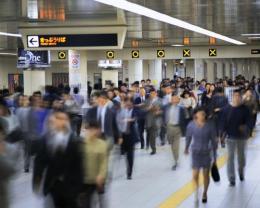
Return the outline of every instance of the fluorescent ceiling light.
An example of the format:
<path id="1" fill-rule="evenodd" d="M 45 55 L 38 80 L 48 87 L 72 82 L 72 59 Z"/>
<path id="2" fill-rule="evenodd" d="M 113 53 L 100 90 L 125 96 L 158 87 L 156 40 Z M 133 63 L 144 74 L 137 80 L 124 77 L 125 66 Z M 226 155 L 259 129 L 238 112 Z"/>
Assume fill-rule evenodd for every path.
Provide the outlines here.
<path id="1" fill-rule="evenodd" d="M 177 47 L 183 47 L 185 45 L 178 44 L 174 44 L 170 46 Z"/>
<path id="2" fill-rule="evenodd" d="M 13 56 L 17 56 L 17 54 L 15 53 L 10 53 L 0 52 L 0 55 L 6 55 Z"/>
<path id="3" fill-rule="evenodd" d="M 254 34 L 240 34 L 243 36 L 260 36 L 260 34 L 256 34 L 258 33 Z"/>
<path id="4" fill-rule="evenodd" d="M 22 35 L 20 34 L 8 33 L 4 32 L 0 32 L 0 35 L 5 36 L 18 37 L 22 37 Z"/>
<path id="5" fill-rule="evenodd" d="M 172 25 L 176 26 L 202 34 L 203 34 L 207 36 L 212 37 L 231 43 L 238 45 L 244 45 L 247 44 L 236 40 L 222 35 L 202 28 L 191 24 L 186 22 L 170 16 L 156 11 L 140 5 L 124 0 L 95 0 L 95 1 L 121 9 L 144 16 Z"/>
<path id="6" fill-rule="evenodd" d="M 248 37 L 248 39 L 260 39 L 260 37 Z"/>

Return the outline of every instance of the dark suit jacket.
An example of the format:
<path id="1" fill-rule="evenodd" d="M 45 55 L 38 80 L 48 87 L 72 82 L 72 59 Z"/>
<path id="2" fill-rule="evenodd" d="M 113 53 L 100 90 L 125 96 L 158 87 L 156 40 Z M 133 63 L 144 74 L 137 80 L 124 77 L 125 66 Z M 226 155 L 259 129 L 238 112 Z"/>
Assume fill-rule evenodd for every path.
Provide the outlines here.
<path id="1" fill-rule="evenodd" d="M 55 154 L 51 153 L 47 145 L 48 134 L 45 134 L 42 139 L 36 155 L 34 163 L 33 180 L 33 186 L 37 185 L 43 178 L 43 174 L 46 170 L 45 178 L 43 184 L 43 190 L 44 196 L 51 192 L 51 190 L 58 188 L 64 195 L 71 198 L 76 197 L 80 190 L 83 183 L 83 178 L 82 157 L 80 151 L 79 143 L 79 139 L 77 139 L 71 134 L 67 147 L 64 151 L 57 151 Z"/>
<path id="2" fill-rule="evenodd" d="M 187 123 L 186 121 L 185 110 L 182 106 L 178 106 L 180 107 L 179 118 L 179 125 L 181 129 L 182 135 L 184 136 L 186 132 Z M 171 104 L 169 104 L 166 106 L 165 107 L 163 111 L 163 116 L 165 124 L 169 123 L 168 122 L 167 119 L 167 115 L 169 115 L 169 111 L 171 106 Z"/>
<path id="3" fill-rule="evenodd" d="M 105 138 L 113 138 L 115 143 L 117 143 L 117 139 L 121 137 L 121 136 L 118 130 L 116 122 L 116 111 L 112 108 L 107 107 L 105 116 L 104 129 L 104 134 Z M 88 123 L 92 121 L 100 123 L 100 127 L 101 125 L 101 124 L 97 117 L 98 117 L 97 113 L 98 107 L 95 106 L 95 107 L 89 109 L 86 114 L 84 119 L 87 126 L 88 124 Z"/>

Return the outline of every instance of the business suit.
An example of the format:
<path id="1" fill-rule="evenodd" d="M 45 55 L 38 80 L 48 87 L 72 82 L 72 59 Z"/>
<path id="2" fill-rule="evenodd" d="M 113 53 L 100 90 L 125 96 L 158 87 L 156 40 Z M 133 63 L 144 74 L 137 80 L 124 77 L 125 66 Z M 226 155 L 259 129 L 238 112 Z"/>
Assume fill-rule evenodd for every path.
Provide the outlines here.
<path id="1" fill-rule="evenodd" d="M 168 140 L 171 145 L 171 148 L 174 160 L 175 161 L 174 168 L 176 168 L 179 158 L 179 154 L 180 140 L 181 138 L 185 133 L 186 126 L 185 121 L 185 109 L 178 105 L 174 105 L 170 104 L 165 107 L 164 114 L 164 116 L 165 122 L 167 126 L 167 134 Z"/>
<path id="2" fill-rule="evenodd" d="M 148 109 L 148 110 L 146 114 L 146 118 L 145 123 L 146 121 L 147 134 L 147 138 L 150 143 L 151 149 L 152 149 L 152 153 L 150 154 L 155 154 L 156 152 L 156 139 L 158 130 L 160 127 L 162 122 L 162 118 L 160 113 L 161 109 L 161 100 L 158 98 L 153 99 L 155 100 L 150 99 L 146 100 L 146 105 Z"/>
<path id="3" fill-rule="evenodd" d="M 38 187 L 42 180 L 43 180 L 43 193 L 46 197 L 49 193 L 52 196 L 54 204 L 56 208 L 77 208 L 77 198 L 83 183 L 83 175 L 82 167 L 81 154 L 79 148 L 79 142 L 70 133 L 67 146 L 62 150 L 59 148 L 53 152 L 48 144 L 50 140 L 51 135 L 49 133 L 44 135 L 39 144 L 38 152 L 37 152 L 34 163 L 33 181 L 33 185 L 34 189 Z M 43 179 L 43 174 L 46 170 L 45 178 Z"/>
<path id="4" fill-rule="evenodd" d="M 136 124 L 137 111 L 136 107 L 131 109 L 122 109 L 118 112 L 117 117 L 117 119 L 118 127 L 122 135 L 123 140 L 122 147 L 122 153 L 126 153 L 127 161 L 127 177 L 131 180 L 133 167 L 134 159 L 134 152 L 135 144 L 139 141 L 139 137 L 138 130 Z M 126 119 L 131 119 L 134 121 L 125 122 L 123 121 Z"/>
<path id="5" fill-rule="evenodd" d="M 136 106 L 137 116 L 137 120 L 139 136 L 141 144 L 141 149 L 143 149 L 145 144 L 144 139 L 145 122 L 146 113 L 144 109 L 144 106 L 138 106 L 137 108 Z M 145 102 L 146 98 L 137 97 L 134 102 L 135 105 L 145 104 Z M 148 149 L 149 146 L 149 143 L 147 139 L 146 141 L 146 145 Z"/>

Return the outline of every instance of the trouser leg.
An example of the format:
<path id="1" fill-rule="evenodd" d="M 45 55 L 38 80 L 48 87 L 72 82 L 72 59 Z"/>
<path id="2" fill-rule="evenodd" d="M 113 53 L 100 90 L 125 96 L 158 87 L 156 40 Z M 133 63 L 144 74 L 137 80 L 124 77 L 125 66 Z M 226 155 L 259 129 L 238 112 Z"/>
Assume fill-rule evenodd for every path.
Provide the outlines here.
<path id="1" fill-rule="evenodd" d="M 24 142 L 24 169 L 25 171 L 29 171 L 30 166 L 31 154 L 31 150 L 30 152 L 31 147 L 30 143 L 28 139 L 25 139 Z"/>
<path id="2" fill-rule="evenodd" d="M 133 169 L 134 157 L 134 148 L 131 144 L 127 149 L 127 176 L 130 176 L 131 178 Z"/>
<path id="3" fill-rule="evenodd" d="M 144 148 L 144 123 L 145 125 L 144 120 L 139 120 L 138 123 L 139 137 L 140 135 L 141 148 Z"/>
<path id="4" fill-rule="evenodd" d="M 166 126 L 164 125 L 162 125 L 160 129 L 160 134 L 161 144 L 164 145 L 165 143 L 166 130 Z"/>
<path id="5" fill-rule="evenodd" d="M 149 139 L 151 148 L 153 152 L 156 152 L 156 128 L 154 127 L 155 128 L 150 128 L 149 131 Z"/>
<path id="6" fill-rule="evenodd" d="M 244 170 L 246 163 L 246 140 L 238 140 L 237 143 L 237 149 L 238 165 L 238 170 L 240 175 L 244 175 Z"/>
<path id="7" fill-rule="evenodd" d="M 235 181 L 235 165 L 234 161 L 235 157 L 236 141 L 231 139 L 227 139 L 227 144 L 228 156 L 227 167 L 227 171 L 228 177 L 230 181 Z"/>

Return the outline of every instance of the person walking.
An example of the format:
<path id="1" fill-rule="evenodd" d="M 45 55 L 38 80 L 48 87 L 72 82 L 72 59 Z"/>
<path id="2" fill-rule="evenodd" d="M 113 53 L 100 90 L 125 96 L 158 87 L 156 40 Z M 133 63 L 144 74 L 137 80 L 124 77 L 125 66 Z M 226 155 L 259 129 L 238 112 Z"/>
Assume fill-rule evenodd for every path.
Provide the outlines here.
<path id="1" fill-rule="evenodd" d="M 173 164 L 172 170 L 176 170 L 178 163 L 179 158 L 180 140 L 185 131 L 185 112 L 184 108 L 179 105 L 180 101 L 180 99 L 176 94 L 172 94 L 171 101 L 171 103 L 167 105 L 165 110 L 164 112 L 165 116 L 164 117 L 166 121 L 165 121 L 167 128 L 167 135 L 169 143 L 170 143 L 174 161 L 174 166 Z"/>
<path id="2" fill-rule="evenodd" d="M 189 154 L 189 147 L 191 150 L 192 164 L 193 174 L 193 178 L 194 184 L 196 188 L 195 199 L 197 203 L 198 201 L 199 175 L 201 168 L 203 172 L 203 177 L 204 189 L 202 199 L 202 203 L 207 203 L 207 193 L 210 181 L 209 176 L 212 160 L 214 164 L 216 160 L 217 138 L 215 126 L 213 122 L 207 119 L 206 110 L 203 108 L 199 108 L 194 110 L 194 117 L 193 121 L 191 121 L 187 127 L 186 137 L 186 141 L 185 154 Z M 213 159 L 212 157 L 213 154 Z"/>
<path id="3" fill-rule="evenodd" d="M 228 106 L 223 109 L 222 126 L 222 130 L 227 136 L 227 143 L 228 157 L 227 168 L 228 178 L 231 186 L 235 186 L 236 182 L 235 167 L 234 159 L 235 161 L 235 153 L 237 153 L 238 165 L 239 177 L 242 182 L 244 180 L 244 176 L 246 161 L 246 148 L 247 140 L 249 137 L 252 126 L 251 118 L 249 109 L 242 103 L 242 98 L 240 90 L 234 90 L 233 95 L 232 104 Z"/>

